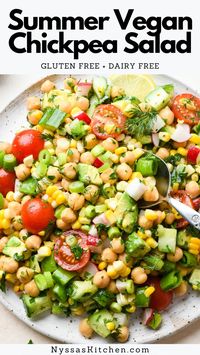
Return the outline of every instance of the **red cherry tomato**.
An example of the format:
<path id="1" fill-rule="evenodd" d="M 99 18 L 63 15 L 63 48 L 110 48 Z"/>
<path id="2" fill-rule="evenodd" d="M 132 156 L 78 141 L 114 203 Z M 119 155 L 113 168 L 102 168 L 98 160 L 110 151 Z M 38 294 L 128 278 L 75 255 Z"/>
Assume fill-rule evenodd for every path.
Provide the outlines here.
<path id="1" fill-rule="evenodd" d="M 200 153 L 200 148 L 196 146 L 193 146 L 189 147 L 187 155 L 187 162 L 191 164 L 195 164 L 193 165 L 197 164 L 197 158 Z"/>
<path id="2" fill-rule="evenodd" d="M 90 258 L 90 251 L 87 245 L 87 237 L 83 232 L 79 231 L 70 230 L 70 231 L 65 232 L 61 237 L 56 240 L 54 250 L 54 258 L 57 264 L 64 269 L 70 271 L 77 271 L 83 268 L 89 262 Z M 76 246 L 81 248 L 79 249 L 82 250 L 82 254 L 78 257 L 77 256 L 73 250 L 69 245 L 66 240 L 66 237 L 70 235 L 74 235 L 77 239 L 77 243 Z"/>
<path id="3" fill-rule="evenodd" d="M 109 137 L 116 138 L 123 132 L 126 119 L 126 118 L 123 114 L 120 109 L 111 104 L 102 104 L 104 105 L 99 105 L 95 110 L 93 116 L 91 124 L 92 129 L 94 133 L 99 139 L 104 140 Z M 109 133 L 106 132 L 105 125 L 110 125 L 108 126 L 113 127 Z"/>
<path id="4" fill-rule="evenodd" d="M 95 158 L 93 165 L 94 166 L 97 168 L 99 168 L 105 164 L 98 158 Z"/>
<path id="5" fill-rule="evenodd" d="M 6 171 L 2 168 L 0 170 L 0 191 L 4 197 L 5 197 L 8 192 L 10 191 L 14 191 L 15 181 L 15 177 L 16 179 L 15 173 Z"/>
<path id="6" fill-rule="evenodd" d="M 42 200 L 38 197 L 27 201 L 22 207 L 22 212 L 21 214 L 24 227 L 30 232 L 36 234 L 46 229 L 49 225 L 55 221 L 54 210 L 52 206 L 47 202 Z"/>
<path id="7" fill-rule="evenodd" d="M 160 285 L 160 281 L 159 278 L 155 277 L 149 277 L 146 284 L 151 285 L 155 288 L 155 290 L 151 296 L 150 301 L 150 307 L 158 311 L 160 311 L 164 310 L 169 306 L 172 301 L 173 296 L 173 292 L 171 291 L 165 292 L 161 289 Z"/>
<path id="8" fill-rule="evenodd" d="M 91 119 L 90 118 L 85 112 L 81 111 L 76 114 L 74 115 L 73 116 L 74 119 L 79 119 L 79 120 L 84 122 L 89 125 L 91 123 Z"/>
<path id="9" fill-rule="evenodd" d="M 92 246 L 97 246 L 99 243 L 100 239 L 97 237 L 90 235 L 88 235 L 87 238 L 87 245 Z"/>
<path id="10" fill-rule="evenodd" d="M 172 110 L 177 120 L 182 120 L 186 123 L 192 126 L 198 124 L 200 120 L 200 114 L 199 116 L 200 108 L 200 99 L 192 94 L 186 93 L 185 94 L 177 95 L 174 100 L 172 106 Z"/>
<path id="11" fill-rule="evenodd" d="M 192 200 L 186 192 L 187 191 L 181 190 L 176 191 L 178 192 L 171 192 L 172 197 L 173 197 L 183 203 L 192 208 L 194 208 L 193 200 Z M 178 229 L 182 229 L 188 226 L 189 224 L 190 223 L 183 218 L 180 218 L 176 224 L 176 228 Z"/>
<path id="12" fill-rule="evenodd" d="M 44 147 L 44 140 L 43 140 L 40 132 L 32 129 L 28 129 L 16 134 L 16 135 L 13 141 L 12 146 L 12 151 L 18 161 L 18 162 L 22 163 L 24 158 L 32 154 L 35 160 L 38 158 L 39 153 Z"/>
<path id="13" fill-rule="evenodd" d="M 200 206 L 200 197 L 196 198 L 193 200 L 193 205 L 195 210 L 199 210 Z"/>

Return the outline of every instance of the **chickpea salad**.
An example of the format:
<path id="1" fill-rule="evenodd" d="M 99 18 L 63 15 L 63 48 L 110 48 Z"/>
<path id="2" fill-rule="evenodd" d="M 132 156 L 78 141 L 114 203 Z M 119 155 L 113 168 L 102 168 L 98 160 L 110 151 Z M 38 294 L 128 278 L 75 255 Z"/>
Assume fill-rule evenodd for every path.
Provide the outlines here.
<path id="1" fill-rule="evenodd" d="M 129 337 L 129 324 L 134 323 L 134 313 L 139 310 L 144 326 L 156 331 L 165 320 L 164 311 L 170 306 L 174 298 L 186 295 L 190 286 L 196 292 L 200 291 L 200 233 L 185 220 L 165 201 L 152 208 L 141 208 L 141 201 L 156 203 L 160 197 L 156 185 L 159 157 L 165 161 L 171 174 L 171 195 L 196 210 L 200 210 L 200 98 L 188 93 L 174 94 L 174 85 L 157 86 L 146 95 L 143 100 L 127 95 L 123 85 L 115 85 L 104 77 L 97 76 L 90 80 L 82 81 L 72 77 L 66 77 L 63 88 L 57 88 L 54 82 L 47 80 L 42 83 L 40 97 L 27 97 L 27 117 L 30 127 L 17 132 L 12 143 L 0 142 L 0 290 L 5 293 L 8 285 L 18 294 L 24 305 L 28 317 L 35 319 L 39 316 L 51 314 L 64 317 L 80 317 L 79 329 L 83 337 L 92 338 L 95 333 L 104 338 L 111 337 L 120 342 L 126 342 Z"/>

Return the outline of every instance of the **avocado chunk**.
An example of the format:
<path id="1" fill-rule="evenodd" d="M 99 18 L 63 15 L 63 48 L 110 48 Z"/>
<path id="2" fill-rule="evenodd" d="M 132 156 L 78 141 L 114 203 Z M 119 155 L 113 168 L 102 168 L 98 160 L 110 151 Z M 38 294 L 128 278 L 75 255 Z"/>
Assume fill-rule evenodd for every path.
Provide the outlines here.
<path id="1" fill-rule="evenodd" d="M 23 260 L 24 256 L 24 252 L 27 250 L 24 243 L 18 238 L 14 236 L 10 238 L 6 244 L 3 250 L 3 254 L 4 254 L 11 257 L 17 261 Z"/>
<path id="2" fill-rule="evenodd" d="M 165 228 L 161 225 L 158 225 L 157 231 L 158 239 L 158 250 L 162 252 L 169 253 L 175 253 L 176 243 L 177 234 L 177 230 L 172 228 Z"/>
<path id="3" fill-rule="evenodd" d="M 171 97 L 166 91 L 162 86 L 158 87 L 147 95 L 145 99 L 146 102 L 152 107 L 156 110 L 161 110 L 162 108 L 166 106 L 169 101 Z"/>
<path id="4" fill-rule="evenodd" d="M 130 234 L 127 239 L 125 243 L 125 249 L 128 255 L 138 258 L 140 258 L 142 257 L 150 251 L 150 248 L 146 242 L 142 239 L 134 232 L 135 233 Z"/>
<path id="5" fill-rule="evenodd" d="M 113 317 L 111 313 L 108 311 L 104 309 L 103 310 L 97 311 L 90 316 L 89 315 L 88 322 L 89 324 L 94 331 L 99 335 L 104 338 L 108 337 L 111 333 L 111 331 L 107 329 L 106 324 L 113 321 Z"/>
<path id="6" fill-rule="evenodd" d="M 138 208 L 136 202 L 125 192 L 124 192 L 119 200 L 118 205 L 114 212 L 115 217 L 117 221 L 117 226 L 125 231 L 125 232 L 130 233 L 132 232 L 134 226 L 137 222 L 138 216 Z"/>
<path id="7" fill-rule="evenodd" d="M 97 168 L 94 167 L 90 165 L 86 164 L 79 163 L 78 168 L 79 180 L 85 184 L 86 185 L 92 184 L 100 186 L 98 185 L 101 185 L 103 183 Z"/>
<path id="8" fill-rule="evenodd" d="M 78 301 L 83 301 L 88 299 L 98 291 L 98 288 L 89 280 L 85 280 L 83 281 L 73 281 L 70 287 L 70 297 L 75 300 Z"/>

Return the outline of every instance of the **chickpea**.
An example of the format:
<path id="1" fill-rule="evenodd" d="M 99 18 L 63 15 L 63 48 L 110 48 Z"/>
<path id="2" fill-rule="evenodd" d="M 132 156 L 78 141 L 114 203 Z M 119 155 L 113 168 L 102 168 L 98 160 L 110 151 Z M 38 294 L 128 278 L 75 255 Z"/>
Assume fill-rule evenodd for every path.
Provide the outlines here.
<path id="1" fill-rule="evenodd" d="M 11 219 L 18 215 L 20 215 L 22 207 L 20 203 L 19 202 L 11 201 L 13 202 L 9 202 L 8 205 L 9 216 Z"/>
<path id="2" fill-rule="evenodd" d="M 82 319 L 79 324 L 79 328 L 80 332 L 83 336 L 87 338 L 91 338 L 93 333 L 93 329 L 90 326 L 88 322 L 88 319 L 86 318 L 84 319 Z"/>
<path id="3" fill-rule="evenodd" d="M 167 125 L 171 125 L 173 123 L 174 119 L 174 114 L 172 110 L 167 106 L 166 107 L 162 109 L 159 113 L 159 116 L 163 119 L 165 120 Z"/>
<path id="4" fill-rule="evenodd" d="M 80 96 L 82 97 L 78 97 L 77 101 L 77 105 L 81 110 L 86 111 L 88 108 L 90 103 L 88 99 L 89 98 L 84 97 Z"/>
<path id="5" fill-rule="evenodd" d="M 95 159 L 96 158 L 92 155 L 93 154 L 89 152 L 86 152 L 82 153 L 80 158 L 80 162 L 83 163 L 91 165 L 94 163 Z"/>
<path id="6" fill-rule="evenodd" d="M 126 163 L 132 165 L 133 165 L 135 161 L 135 157 L 133 153 L 134 152 L 129 151 L 125 153 L 124 154 L 124 155 L 120 157 L 120 163 Z"/>
<path id="7" fill-rule="evenodd" d="M 22 229 L 19 233 L 19 237 L 22 241 L 23 240 L 27 238 L 29 234 L 27 230 L 28 229 L 23 228 L 25 229 Z"/>
<path id="8" fill-rule="evenodd" d="M 63 172 L 66 178 L 70 179 L 74 179 L 76 177 L 77 171 L 77 164 L 72 162 L 73 163 L 68 163 L 64 165 L 64 167 Z"/>
<path id="9" fill-rule="evenodd" d="M 186 192 L 187 192 L 192 199 L 198 197 L 200 194 L 200 188 L 199 184 L 195 181 L 191 181 L 187 183 L 185 187 Z"/>
<path id="10" fill-rule="evenodd" d="M 98 144 L 98 141 L 95 135 L 91 133 L 91 134 L 86 135 L 84 140 L 84 144 L 86 149 L 91 149 Z"/>
<path id="11" fill-rule="evenodd" d="M 78 163 L 80 159 L 80 154 L 76 148 L 69 148 L 67 151 L 67 162 L 73 162 Z"/>
<path id="12" fill-rule="evenodd" d="M 128 327 L 124 326 L 121 326 L 119 330 L 119 333 L 117 337 L 117 340 L 122 343 L 127 341 L 129 336 L 129 331 Z"/>
<path id="13" fill-rule="evenodd" d="M 154 222 L 156 226 L 156 224 L 161 224 L 162 222 L 165 218 L 165 212 L 163 211 L 158 210 L 157 212 L 156 210 L 157 218 Z"/>
<path id="14" fill-rule="evenodd" d="M 24 289 L 25 293 L 32 297 L 36 297 L 38 296 L 40 292 L 34 280 L 31 280 L 31 281 L 25 284 Z"/>
<path id="15" fill-rule="evenodd" d="M 0 252 L 1 254 L 5 246 L 8 241 L 8 238 L 6 237 L 2 237 L 0 240 Z"/>
<path id="16" fill-rule="evenodd" d="M 110 278 L 105 270 L 101 270 L 103 271 L 99 271 L 94 275 L 93 280 L 93 284 L 97 286 L 99 288 L 106 288 L 110 282 Z"/>
<path id="17" fill-rule="evenodd" d="M 117 261 L 117 254 L 110 248 L 105 248 L 102 253 L 101 258 L 101 260 L 106 262 L 109 263 L 113 263 L 116 259 Z"/>
<path id="18" fill-rule="evenodd" d="M 15 171 L 17 178 L 21 181 L 25 180 L 31 173 L 31 169 L 27 167 L 26 166 L 25 164 L 21 164 L 15 167 Z"/>
<path id="19" fill-rule="evenodd" d="M 71 208 L 75 211 L 80 210 L 83 206 L 85 201 L 85 197 L 84 196 L 77 193 L 71 193 L 68 198 L 68 203 Z"/>
<path id="20" fill-rule="evenodd" d="M 86 200 L 92 203 L 95 203 L 98 198 L 99 194 L 99 188 L 95 185 L 88 185 L 85 189 L 85 191 L 84 196 Z"/>
<path id="21" fill-rule="evenodd" d="M 37 125 L 42 117 L 43 116 L 43 112 L 40 110 L 33 110 L 35 111 L 30 111 L 28 114 L 28 121 L 33 125 Z"/>
<path id="22" fill-rule="evenodd" d="M 142 284 L 146 282 L 147 280 L 147 276 L 144 269 L 141 267 L 135 267 L 132 271 L 131 273 L 131 277 L 133 280 L 135 284 Z"/>
<path id="23" fill-rule="evenodd" d="M 50 166 L 49 165 L 47 172 L 47 177 L 49 176 L 54 178 L 51 181 L 54 183 L 59 182 L 57 181 L 61 180 L 62 177 L 59 171 L 58 167 Z"/>
<path id="24" fill-rule="evenodd" d="M 159 148 L 156 154 L 159 158 L 163 159 L 167 159 L 165 158 L 169 157 L 169 153 L 168 149 L 164 148 Z"/>
<path id="25" fill-rule="evenodd" d="M 102 143 L 102 145 L 106 151 L 114 152 L 117 147 L 118 149 L 119 144 L 118 143 L 115 139 L 108 137 L 110 138 L 105 139 Z"/>
<path id="26" fill-rule="evenodd" d="M 32 235 L 26 239 L 25 244 L 27 248 L 27 249 L 32 250 L 38 250 L 40 248 L 42 241 L 40 237 L 36 235 Z"/>
<path id="27" fill-rule="evenodd" d="M 153 226 L 153 221 L 147 219 L 144 214 L 144 211 L 140 211 L 139 218 L 138 217 L 138 222 L 139 226 L 145 229 L 151 229 Z"/>
<path id="28" fill-rule="evenodd" d="M 118 164 L 116 171 L 117 174 L 121 180 L 125 180 L 125 181 L 129 180 L 132 174 L 132 170 L 129 165 L 125 164 L 127 163 L 123 163 L 119 165 Z"/>
<path id="29" fill-rule="evenodd" d="M 145 184 L 150 187 L 152 188 L 156 186 L 156 181 L 155 177 L 151 176 L 147 177 L 145 179 Z"/>
<path id="30" fill-rule="evenodd" d="M 55 84 L 51 81 L 50 80 L 46 80 L 41 86 L 41 90 L 42 92 L 47 93 L 53 89 L 55 88 Z"/>
<path id="31" fill-rule="evenodd" d="M 57 219 L 56 221 L 56 225 L 59 229 L 63 230 L 67 230 L 69 226 L 69 224 L 65 222 L 61 219 Z"/>
<path id="32" fill-rule="evenodd" d="M 31 281 L 32 277 L 33 279 L 34 271 L 32 269 L 24 266 L 20 267 L 17 271 L 16 275 L 18 280 L 22 283 L 26 283 L 30 281 Z"/>
<path id="33" fill-rule="evenodd" d="M 23 206 L 27 201 L 31 199 L 31 196 L 27 195 L 25 195 L 24 197 L 23 195 L 21 202 L 21 206 Z"/>
<path id="34" fill-rule="evenodd" d="M 75 222 L 75 221 L 77 218 L 74 212 L 71 208 L 66 208 L 62 211 L 61 218 L 63 221 L 63 222 L 67 223 L 71 223 Z"/>
<path id="35" fill-rule="evenodd" d="M 117 294 L 119 292 L 116 286 L 116 282 L 113 280 L 111 280 L 107 288 L 107 290 L 111 292 L 112 293 Z"/>
<path id="36" fill-rule="evenodd" d="M 172 212 L 168 212 L 170 213 L 167 213 L 165 218 L 165 222 L 170 225 L 174 222 L 175 218 L 175 216 Z"/>
<path id="37" fill-rule="evenodd" d="M 1 150 L 8 154 L 12 152 L 12 145 L 10 143 L 4 142 L 0 142 L 0 152 Z"/>
<path id="38" fill-rule="evenodd" d="M 131 267 L 132 267 L 133 263 L 133 258 L 129 256 L 129 255 L 124 252 L 125 253 L 120 254 L 118 258 L 118 260 L 119 260 L 123 261 L 126 266 Z"/>
<path id="39" fill-rule="evenodd" d="M 186 281 L 183 281 L 178 287 L 173 290 L 173 294 L 174 292 L 175 296 L 180 297 L 184 296 L 187 293 L 188 289 L 188 285 Z"/>
<path id="40" fill-rule="evenodd" d="M 75 78 L 71 77 L 67 77 L 64 81 L 64 88 L 71 91 L 77 83 L 77 80 Z"/>
<path id="41" fill-rule="evenodd" d="M 70 180 L 69 182 L 68 180 L 63 178 L 61 182 L 61 186 L 63 187 L 65 191 L 69 191 Z"/>
<path id="42" fill-rule="evenodd" d="M 69 101 L 64 101 L 64 100 L 60 102 L 59 109 L 64 112 L 70 114 L 70 111 L 71 113 L 73 107 L 71 102 Z"/>
<path id="43" fill-rule="evenodd" d="M 113 238 L 112 242 L 111 240 L 111 245 L 114 252 L 118 254 L 119 254 L 123 253 L 125 248 L 124 245 L 124 244 L 121 237 L 117 238 Z"/>
<path id="44" fill-rule="evenodd" d="M 109 168 L 105 170 L 101 175 L 101 177 L 104 183 L 114 184 L 116 181 L 115 175 L 114 172 L 115 171 L 111 168 Z M 114 178 L 113 176 L 114 174 Z"/>
<path id="45" fill-rule="evenodd" d="M 36 110 L 41 108 L 40 98 L 35 96 L 31 96 L 33 97 L 28 97 L 27 102 L 27 107 L 28 111 Z"/>
<path id="46" fill-rule="evenodd" d="M 143 197 L 144 200 L 150 202 L 154 202 L 158 200 L 159 198 L 159 193 L 156 187 L 150 188 L 147 186 L 147 190 L 144 192 Z"/>
<path id="47" fill-rule="evenodd" d="M 13 228 L 18 231 L 22 229 L 23 228 L 23 224 L 22 221 L 21 216 L 15 216 L 13 220 Z"/>
<path id="48" fill-rule="evenodd" d="M 117 86 L 112 86 L 111 91 L 111 98 L 115 99 L 114 98 L 119 96 L 123 96 L 125 93 L 124 89 Z"/>
<path id="49" fill-rule="evenodd" d="M 63 137 L 58 139 L 57 138 L 56 145 L 57 145 L 56 149 L 56 153 L 57 155 L 57 151 L 58 149 L 58 153 L 65 152 L 66 152 L 70 145 L 70 144 L 69 140 Z"/>
<path id="50" fill-rule="evenodd" d="M 167 254 L 167 259 L 170 261 L 175 263 L 182 259 L 183 255 L 183 252 L 181 248 L 178 247 L 177 246 L 174 254 L 170 253 Z"/>
<path id="51" fill-rule="evenodd" d="M 11 274 L 16 272 L 19 266 L 19 263 L 11 258 L 12 257 L 8 257 L 3 255 L 1 256 L 0 257 L 0 270 L 2 270 L 8 273 L 12 273 Z"/>

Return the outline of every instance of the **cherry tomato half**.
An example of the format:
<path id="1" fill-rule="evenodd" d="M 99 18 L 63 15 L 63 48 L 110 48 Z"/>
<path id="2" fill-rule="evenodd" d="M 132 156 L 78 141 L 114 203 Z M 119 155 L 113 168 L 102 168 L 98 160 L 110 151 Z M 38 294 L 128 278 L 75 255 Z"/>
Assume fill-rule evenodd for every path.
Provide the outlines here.
<path id="1" fill-rule="evenodd" d="M 187 153 L 187 162 L 191 164 L 195 164 L 193 165 L 197 164 L 197 158 L 200 153 L 200 148 L 197 146 L 190 146 Z"/>
<path id="2" fill-rule="evenodd" d="M 182 120 L 186 123 L 192 126 L 198 124 L 200 121 L 200 99 L 192 94 L 186 93 L 185 94 L 177 95 L 174 100 L 172 106 L 172 110 L 177 120 Z"/>
<path id="3" fill-rule="evenodd" d="M 55 221 L 54 210 L 53 208 L 48 202 L 44 201 L 38 197 L 27 201 L 22 207 L 22 212 L 21 214 L 24 227 L 30 232 L 36 234 L 46 229 L 49 225 Z"/>
<path id="4" fill-rule="evenodd" d="M 28 129 L 16 134 L 16 135 L 13 141 L 12 146 L 12 152 L 15 156 L 18 161 L 18 162 L 22 163 L 24 158 L 32 154 L 35 161 L 38 157 L 39 152 L 44 148 L 44 140 L 43 140 L 40 132 L 32 129 Z"/>
<path id="5" fill-rule="evenodd" d="M 173 296 L 173 292 L 171 291 L 166 292 L 162 290 L 160 286 L 160 282 L 159 278 L 155 277 L 149 277 L 146 284 L 151 285 L 155 288 L 155 290 L 151 296 L 150 301 L 150 307 L 158 311 L 160 311 L 164 310 L 169 306 L 172 301 Z"/>
<path id="6" fill-rule="evenodd" d="M 171 192 L 172 197 L 173 197 L 188 206 L 192 208 L 194 208 L 194 205 L 192 200 L 189 196 L 186 191 L 182 190 L 178 190 L 177 192 Z M 176 224 L 177 229 L 181 229 L 187 227 L 189 224 L 189 222 L 183 218 L 180 218 Z"/>
<path id="7" fill-rule="evenodd" d="M 89 262 L 90 258 L 90 251 L 87 245 L 87 236 L 83 233 L 80 231 L 69 230 L 71 231 L 64 232 L 62 236 L 56 240 L 54 250 L 54 258 L 57 264 L 64 269 L 70 271 L 77 271 L 83 268 Z M 66 240 L 66 236 L 67 237 L 72 235 L 75 236 L 77 239 L 76 249 L 78 247 L 81 252 L 77 258 L 77 256 L 73 250 L 69 245 Z"/>
<path id="8" fill-rule="evenodd" d="M 15 181 L 15 177 L 16 179 L 15 173 L 6 171 L 2 168 L 0 170 L 0 191 L 4 197 L 5 197 L 8 192 L 10 191 L 14 191 Z"/>
<path id="9" fill-rule="evenodd" d="M 93 116 L 91 124 L 92 129 L 94 133 L 99 139 L 104 140 L 108 138 L 109 137 L 116 138 L 123 132 L 125 124 L 126 118 L 123 114 L 120 109 L 111 104 L 102 104 L 104 105 L 99 105 L 95 110 Z"/>

